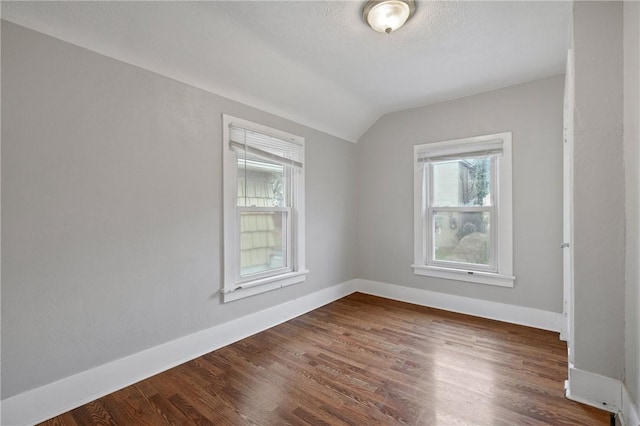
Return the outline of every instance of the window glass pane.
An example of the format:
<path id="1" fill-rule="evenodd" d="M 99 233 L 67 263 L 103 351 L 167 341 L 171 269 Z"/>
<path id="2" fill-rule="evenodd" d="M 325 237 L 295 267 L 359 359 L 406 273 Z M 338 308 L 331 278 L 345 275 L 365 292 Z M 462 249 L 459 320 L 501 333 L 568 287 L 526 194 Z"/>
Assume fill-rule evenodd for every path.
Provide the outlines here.
<path id="1" fill-rule="evenodd" d="M 466 158 L 432 163 L 433 191 L 433 206 L 440 207 L 487 206 L 491 205 L 490 189 L 491 169 L 491 162 L 490 157 L 481 157 L 477 158 Z"/>
<path id="2" fill-rule="evenodd" d="M 277 211 L 273 212 L 240 212 L 241 231 L 240 236 L 240 273 L 242 277 L 249 275 L 286 267 L 286 249 L 287 211 Z"/>
<path id="3" fill-rule="evenodd" d="M 433 214 L 434 222 L 434 241 L 433 260 L 470 263 L 490 266 L 490 239 L 489 235 L 490 221 L 490 212 L 444 212 L 440 211 Z"/>
<path id="4" fill-rule="evenodd" d="M 237 206 L 246 207 L 286 207 L 285 194 L 284 190 L 286 177 L 285 166 L 257 157 L 240 155 L 238 159 L 238 172 L 237 179 L 238 183 L 237 202 Z"/>

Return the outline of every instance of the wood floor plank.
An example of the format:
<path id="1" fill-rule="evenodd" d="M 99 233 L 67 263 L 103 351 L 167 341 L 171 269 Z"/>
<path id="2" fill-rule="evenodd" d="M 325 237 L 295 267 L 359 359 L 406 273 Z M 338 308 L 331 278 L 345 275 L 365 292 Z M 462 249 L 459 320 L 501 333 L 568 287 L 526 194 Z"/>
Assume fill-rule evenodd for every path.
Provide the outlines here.
<path id="1" fill-rule="evenodd" d="M 56 426 L 79 426 L 79 425 L 74 418 L 72 412 L 68 412 L 55 418 L 51 420 L 51 425 Z"/>
<path id="2" fill-rule="evenodd" d="M 566 346 L 555 333 L 355 293 L 335 302 L 104 397 L 43 423 L 47 425 L 359 425 L 480 425 L 501 426 L 524 425 L 610 425 L 607 412 L 566 400 L 563 385 L 567 373 Z"/>

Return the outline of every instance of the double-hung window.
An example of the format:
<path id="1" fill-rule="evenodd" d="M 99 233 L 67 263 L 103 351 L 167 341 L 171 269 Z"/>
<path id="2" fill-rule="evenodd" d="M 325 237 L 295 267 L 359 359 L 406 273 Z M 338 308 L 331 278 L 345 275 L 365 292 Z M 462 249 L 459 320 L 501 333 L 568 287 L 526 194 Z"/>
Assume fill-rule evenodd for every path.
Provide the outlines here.
<path id="1" fill-rule="evenodd" d="M 414 274 L 509 287 L 513 287 L 512 254 L 512 205 L 511 132 L 495 134 L 414 146 L 414 169 L 415 173 L 414 190 Z"/>
<path id="2" fill-rule="evenodd" d="M 224 247 L 224 280 L 222 288 L 223 300 L 227 302 L 304 281 L 307 272 L 304 265 L 304 138 L 227 115 L 223 115 Z"/>

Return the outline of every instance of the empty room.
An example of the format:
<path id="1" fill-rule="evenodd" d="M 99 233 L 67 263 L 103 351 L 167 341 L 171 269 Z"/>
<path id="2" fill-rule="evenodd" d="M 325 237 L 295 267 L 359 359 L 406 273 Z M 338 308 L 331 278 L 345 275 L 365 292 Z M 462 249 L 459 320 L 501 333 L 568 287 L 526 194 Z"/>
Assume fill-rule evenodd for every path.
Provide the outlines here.
<path id="1" fill-rule="evenodd" d="M 1 1 L 1 141 L 0 424 L 5 425 L 282 425 L 640 425 L 640 3 L 629 1 L 235 1 Z"/>

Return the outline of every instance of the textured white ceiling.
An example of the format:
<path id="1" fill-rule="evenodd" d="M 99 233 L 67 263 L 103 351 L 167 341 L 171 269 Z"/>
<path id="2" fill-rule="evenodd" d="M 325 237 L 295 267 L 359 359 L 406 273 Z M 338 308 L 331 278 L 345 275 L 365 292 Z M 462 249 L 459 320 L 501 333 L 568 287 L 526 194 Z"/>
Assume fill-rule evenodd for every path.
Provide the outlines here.
<path id="1" fill-rule="evenodd" d="M 477 93 L 552 75 L 563 73 L 568 42 L 571 2 L 520 1 L 516 2 L 418 2 L 416 14 L 403 28 L 389 35 L 375 32 L 362 22 L 361 11 L 364 1 L 345 1 L 115 2 L 12 2 L 2 1 L 2 18 L 92 50 L 265 110 L 354 142 L 373 122 L 386 113 Z"/>

